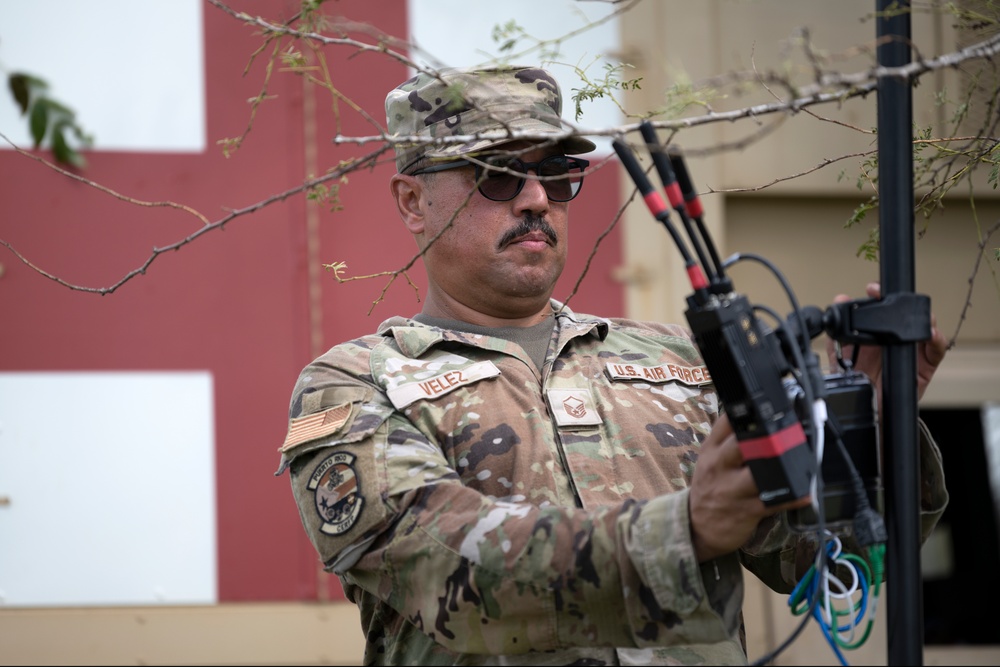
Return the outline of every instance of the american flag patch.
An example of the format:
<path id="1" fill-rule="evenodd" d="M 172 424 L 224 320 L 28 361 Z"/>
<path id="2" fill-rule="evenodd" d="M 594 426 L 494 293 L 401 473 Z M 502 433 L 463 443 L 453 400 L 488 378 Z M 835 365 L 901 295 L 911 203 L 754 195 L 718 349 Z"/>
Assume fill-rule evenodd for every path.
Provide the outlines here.
<path id="1" fill-rule="evenodd" d="M 351 413 L 351 403 L 347 403 L 327 409 L 321 412 L 293 419 L 290 423 L 286 438 L 279 451 L 285 452 L 298 445 L 338 431 L 346 422 Z"/>

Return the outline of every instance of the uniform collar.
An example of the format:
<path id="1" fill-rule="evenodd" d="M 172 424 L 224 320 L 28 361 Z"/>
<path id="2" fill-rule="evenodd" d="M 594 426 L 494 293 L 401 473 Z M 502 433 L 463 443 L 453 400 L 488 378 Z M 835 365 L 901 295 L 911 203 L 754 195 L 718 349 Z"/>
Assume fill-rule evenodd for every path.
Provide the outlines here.
<path id="1" fill-rule="evenodd" d="M 496 347 L 485 342 L 491 338 L 486 336 L 428 326 L 409 318 L 396 316 L 386 320 L 379 325 L 377 333 L 382 336 L 394 338 L 400 350 L 408 357 L 417 358 L 436 345 L 443 342 L 453 342 L 480 347 Z M 558 301 L 551 299 L 550 304 L 556 319 L 560 342 L 582 335 L 590 335 L 600 340 L 604 340 L 608 333 L 609 323 L 607 319 L 588 315 L 578 314 Z"/>

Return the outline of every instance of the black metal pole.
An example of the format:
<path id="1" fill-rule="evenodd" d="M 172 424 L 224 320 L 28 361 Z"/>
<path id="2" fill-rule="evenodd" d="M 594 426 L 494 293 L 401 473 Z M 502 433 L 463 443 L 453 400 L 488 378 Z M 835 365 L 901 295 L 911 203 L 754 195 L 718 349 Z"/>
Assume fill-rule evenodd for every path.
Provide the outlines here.
<path id="1" fill-rule="evenodd" d="M 923 627 L 922 582 L 920 563 L 920 511 L 916 371 L 916 347 L 914 343 L 884 345 L 882 382 L 883 402 L 884 463 L 888 542 L 886 556 L 888 657 L 889 665 L 923 665 Z M 878 85 L 878 118 L 880 265 L 882 295 L 915 290 L 913 165 L 912 158 L 912 91 L 910 78 L 881 76 Z M 911 34 L 909 1 L 877 0 L 878 64 L 883 67 L 899 67 L 910 63 Z"/>

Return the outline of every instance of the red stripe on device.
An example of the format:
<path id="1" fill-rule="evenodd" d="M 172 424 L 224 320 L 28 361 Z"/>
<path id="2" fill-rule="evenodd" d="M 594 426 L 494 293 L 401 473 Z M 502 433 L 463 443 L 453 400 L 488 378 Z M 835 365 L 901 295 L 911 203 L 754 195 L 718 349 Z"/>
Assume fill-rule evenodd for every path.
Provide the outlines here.
<path id="1" fill-rule="evenodd" d="M 780 431 L 757 438 L 740 441 L 740 449 L 745 460 L 777 457 L 792 449 L 806 442 L 806 438 L 800 423 L 796 423 Z"/>

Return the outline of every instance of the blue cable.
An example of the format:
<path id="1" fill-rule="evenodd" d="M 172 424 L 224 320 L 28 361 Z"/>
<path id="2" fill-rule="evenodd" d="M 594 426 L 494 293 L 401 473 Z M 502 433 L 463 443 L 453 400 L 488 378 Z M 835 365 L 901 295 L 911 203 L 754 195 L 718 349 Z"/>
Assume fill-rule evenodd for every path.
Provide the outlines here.
<path id="1" fill-rule="evenodd" d="M 824 637 L 840 663 L 844 667 L 850 667 L 832 633 L 831 624 L 826 622 L 823 616 L 821 607 L 825 608 L 826 597 L 813 607 L 813 603 L 819 594 L 819 577 L 814 565 L 801 580 L 797 583 L 789 597 L 789 605 L 794 605 L 795 601 L 801 599 L 800 594 L 805 586 L 805 598 L 813 608 L 812 615 L 817 622 Z M 852 611 L 854 622 L 836 626 L 837 633 L 854 629 L 858 629 L 867 611 L 870 585 L 864 571 L 859 565 L 849 560 L 847 564 L 854 569 L 860 581 L 861 596 L 856 610 Z M 837 562 L 833 559 L 833 552 L 834 544 L 827 545 L 829 561 Z"/>

